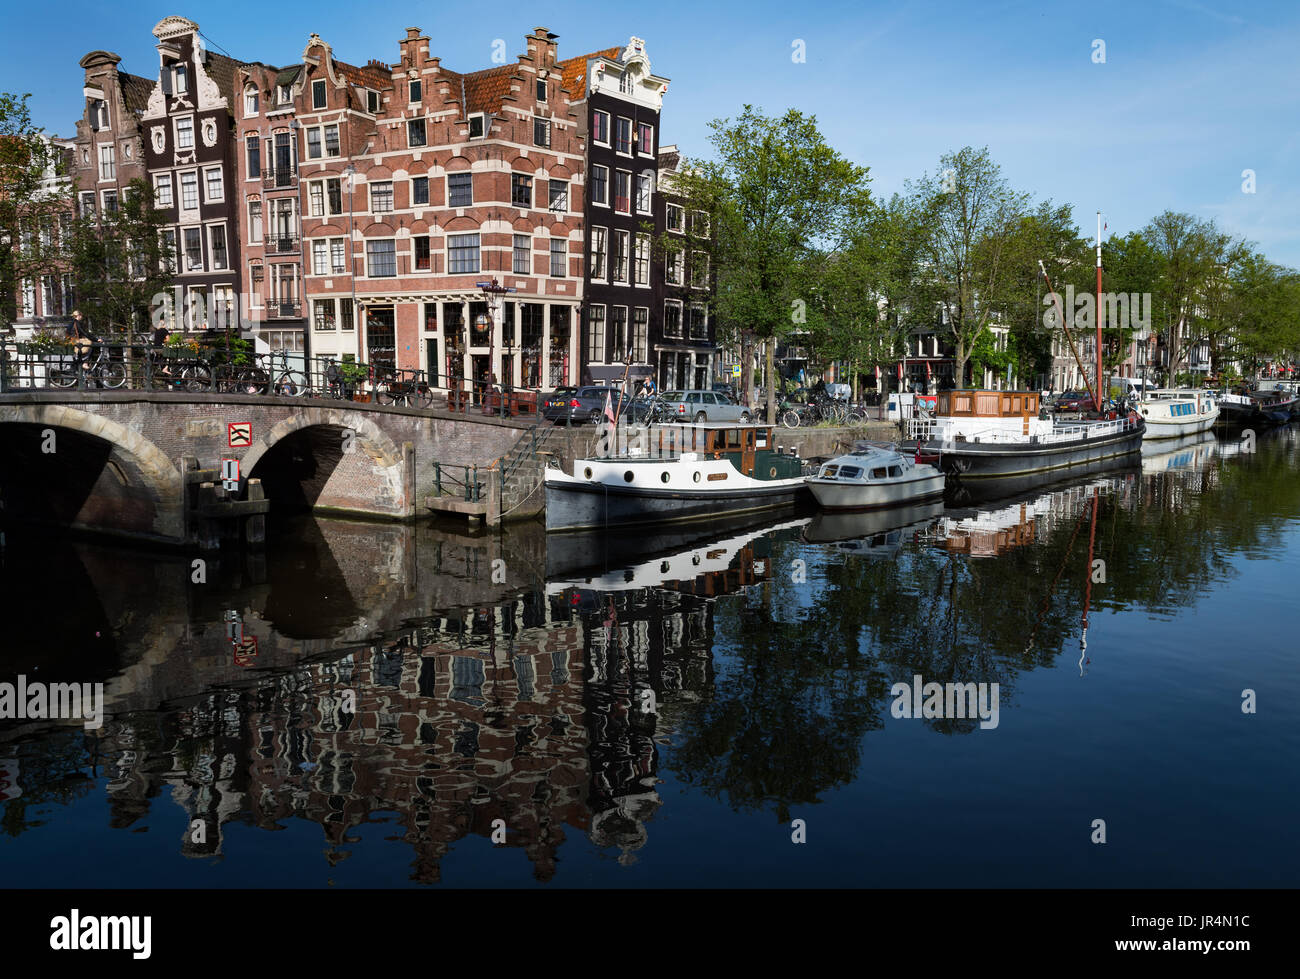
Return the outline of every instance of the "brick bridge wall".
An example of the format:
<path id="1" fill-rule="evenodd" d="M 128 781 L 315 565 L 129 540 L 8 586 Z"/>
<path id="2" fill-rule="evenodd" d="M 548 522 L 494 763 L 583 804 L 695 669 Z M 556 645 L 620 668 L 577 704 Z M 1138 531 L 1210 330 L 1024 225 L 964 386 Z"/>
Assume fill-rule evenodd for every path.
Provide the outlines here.
<path id="1" fill-rule="evenodd" d="M 311 399 L 145 392 L 28 392 L 0 395 L 0 501 L 9 519 L 49 519 L 75 527 L 171 544 L 189 541 L 185 459 L 196 459 L 200 470 L 219 470 L 221 458 L 240 459 L 242 477 L 260 476 L 273 503 L 279 495 L 322 511 L 404 520 L 424 515 L 423 499 L 434 491 L 434 463 L 488 467 L 508 452 L 529 424 L 494 418 Z M 232 449 L 228 444 L 228 424 L 242 422 L 252 424 L 252 444 Z"/>

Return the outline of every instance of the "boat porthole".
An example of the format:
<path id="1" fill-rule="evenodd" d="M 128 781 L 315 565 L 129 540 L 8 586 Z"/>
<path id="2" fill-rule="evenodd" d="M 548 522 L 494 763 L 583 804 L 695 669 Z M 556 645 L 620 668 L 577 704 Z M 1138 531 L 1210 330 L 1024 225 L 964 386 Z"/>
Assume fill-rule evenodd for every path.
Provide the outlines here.
<path id="1" fill-rule="evenodd" d="M 666 484 L 670 482 L 670 473 L 666 471 L 661 474 L 661 481 Z"/>
<path id="2" fill-rule="evenodd" d="M 624 478 L 625 482 L 631 483 L 634 478 L 634 474 L 631 470 L 624 472 Z"/>
<path id="3" fill-rule="evenodd" d="M 584 477 L 589 480 L 592 478 L 593 474 L 591 467 L 587 467 L 584 471 Z"/>
<path id="4" fill-rule="evenodd" d="M 775 479 L 777 476 L 777 470 L 774 466 L 769 469 L 769 478 Z"/>
<path id="5" fill-rule="evenodd" d="M 693 475 L 693 481 L 697 483 L 701 480 L 701 473 L 697 470 Z"/>

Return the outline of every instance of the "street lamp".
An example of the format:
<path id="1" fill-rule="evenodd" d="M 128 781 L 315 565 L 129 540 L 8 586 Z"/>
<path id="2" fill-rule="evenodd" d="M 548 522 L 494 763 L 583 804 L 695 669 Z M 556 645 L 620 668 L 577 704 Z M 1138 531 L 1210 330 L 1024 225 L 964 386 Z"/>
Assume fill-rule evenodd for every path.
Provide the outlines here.
<path id="1" fill-rule="evenodd" d="M 354 229 L 353 192 L 353 179 L 356 173 L 356 167 L 350 163 L 342 172 L 347 186 L 349 201 L 349 278 L 351 289 L 351 307 L 353 322 L 353 328 L 357 344 L 356 354 L 358 363 L 362 362 L 360 339 L 360 317 L 357 307 L 355 285 L 355 252 Z"/>
<path id="2" fill-rule="evenodd" d="M 480 281 L 475 284 L 484 295 L 489 311 L 489 376 L 496 377 L 496 366 L 494 362 L 494 348 L 496 312 L 502 295 L 516 293 L 516 289 L 512 287 L 504 287 L 495 277 L 489 282 Z M 506 412 L 505 387 L 503 382 L 502 391 L 501 413 L 504 418 Z"/>

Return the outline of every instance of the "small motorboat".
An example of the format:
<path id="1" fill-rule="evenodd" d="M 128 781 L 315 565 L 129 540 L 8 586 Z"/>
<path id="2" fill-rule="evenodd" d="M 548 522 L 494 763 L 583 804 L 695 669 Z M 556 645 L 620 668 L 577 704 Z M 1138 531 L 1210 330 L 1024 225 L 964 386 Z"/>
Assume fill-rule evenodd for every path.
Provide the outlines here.
<path id="1" fill-rule="evenodd" d="M 943 496 L 946 475 L 933 466 L 916 462 L 912 456 L 901 454 L 895 446 L 884 443 L 858 442 L 852 452 L 833 458 L 822 465 L 816 475 L 806 477 L 805 481 L 821 507 L 828 510 L 863 510 L 912 504 Z"/>

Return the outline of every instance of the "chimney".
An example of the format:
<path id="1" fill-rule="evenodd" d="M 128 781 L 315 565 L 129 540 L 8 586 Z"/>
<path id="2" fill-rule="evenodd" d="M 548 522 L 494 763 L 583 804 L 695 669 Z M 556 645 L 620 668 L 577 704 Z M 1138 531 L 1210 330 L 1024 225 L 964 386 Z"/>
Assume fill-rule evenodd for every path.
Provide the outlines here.
<path id="1" fill-rule="evenodd" d="M 559 36 L 550 32 L 544 27 L 536 27 L 532 35 L 526 37 L 528 57 L 532 59 L 537 67 L 552 67 L 556 61 L 556 41 Z"/>

